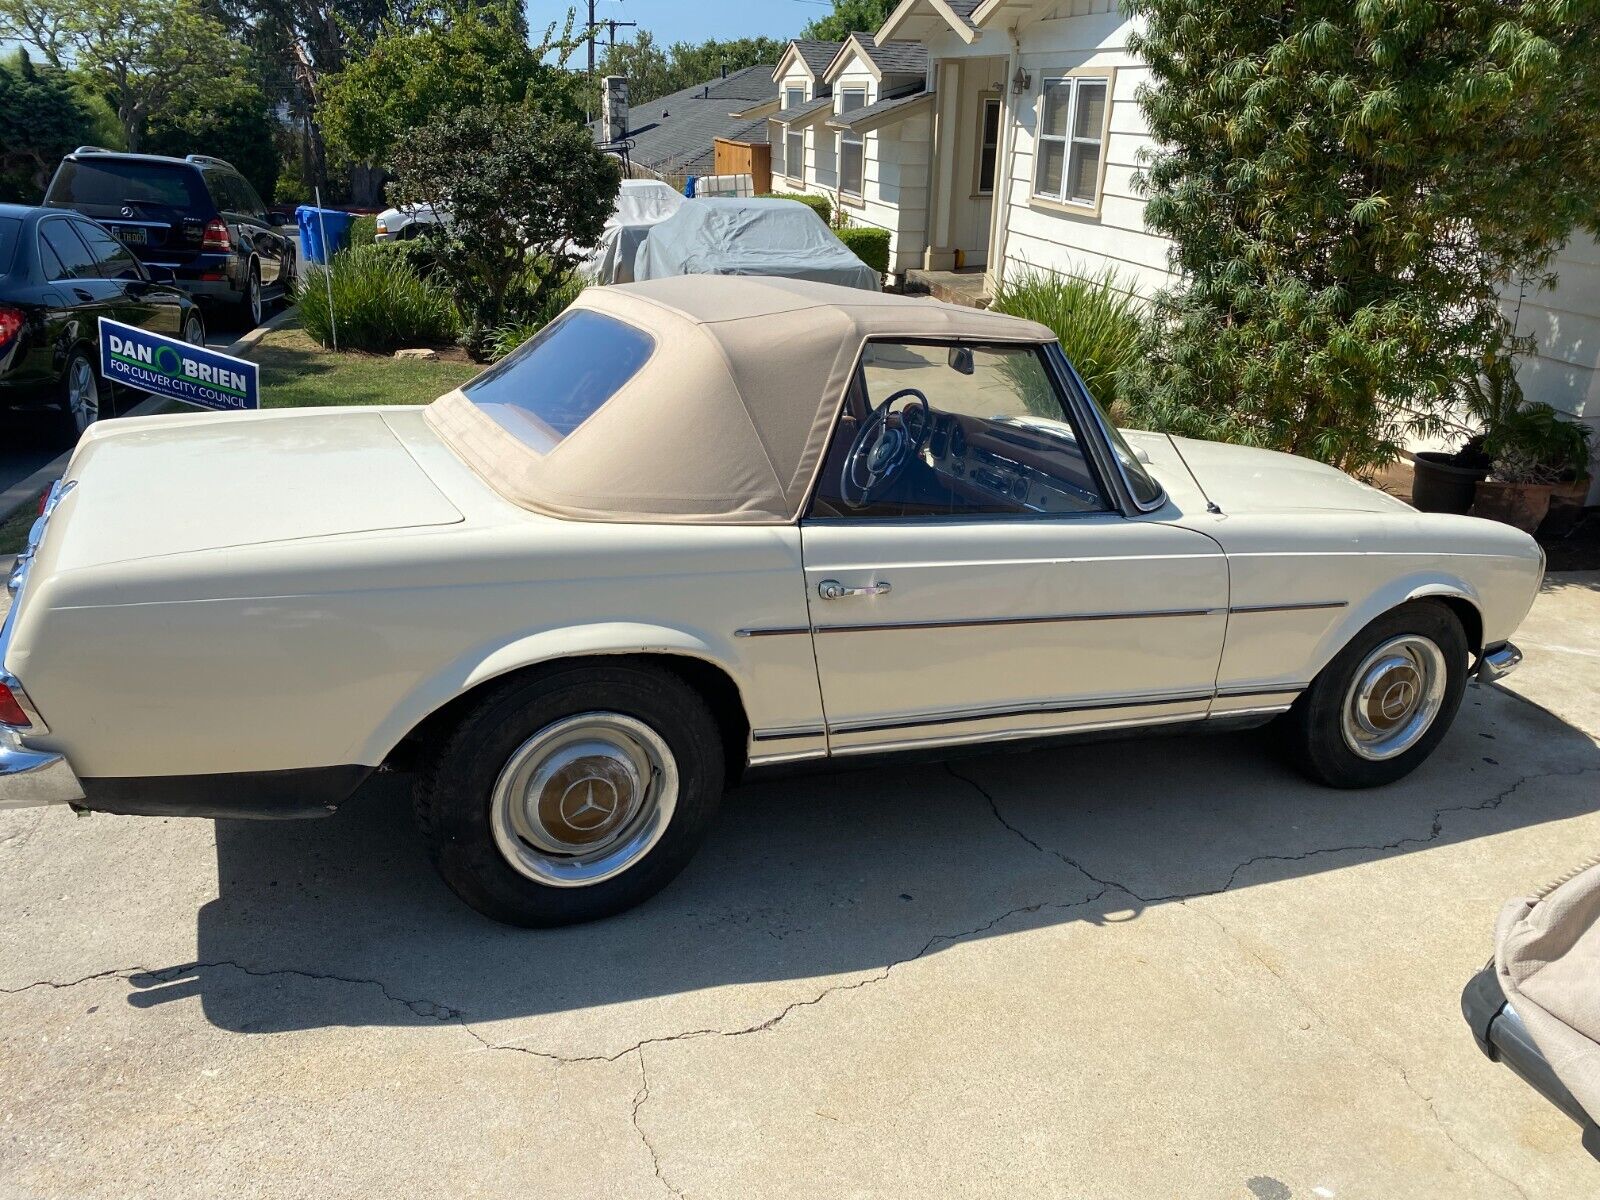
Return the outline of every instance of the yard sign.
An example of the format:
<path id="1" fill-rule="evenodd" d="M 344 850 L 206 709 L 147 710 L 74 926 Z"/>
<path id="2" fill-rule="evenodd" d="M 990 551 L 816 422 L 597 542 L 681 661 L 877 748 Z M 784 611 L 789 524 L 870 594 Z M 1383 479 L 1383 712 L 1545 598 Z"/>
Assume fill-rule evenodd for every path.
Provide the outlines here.
<path id="1" fill-rule="evenodd" d="M 260 408 L 257 364 L 101 317 L 99 321 L 101 373 L 108 380 L 203 408 L 222 411 L 256 410 Z"/>

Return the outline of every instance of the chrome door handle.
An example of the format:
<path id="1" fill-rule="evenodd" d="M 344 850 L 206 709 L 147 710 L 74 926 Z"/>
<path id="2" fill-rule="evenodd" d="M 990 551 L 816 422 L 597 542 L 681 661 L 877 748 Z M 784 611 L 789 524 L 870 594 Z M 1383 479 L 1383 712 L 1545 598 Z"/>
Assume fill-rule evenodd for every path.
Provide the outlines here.
<path id="1" fill-rule="evenodd" d="M 830 579 L 820 582 L 818 590 L 822 599 L 830 600 L 858 596 L 877 596 L 889 594 L 892 588 L 888 582 L 876 582 L 860 587 L 848 587 L 835 580 Z"/>

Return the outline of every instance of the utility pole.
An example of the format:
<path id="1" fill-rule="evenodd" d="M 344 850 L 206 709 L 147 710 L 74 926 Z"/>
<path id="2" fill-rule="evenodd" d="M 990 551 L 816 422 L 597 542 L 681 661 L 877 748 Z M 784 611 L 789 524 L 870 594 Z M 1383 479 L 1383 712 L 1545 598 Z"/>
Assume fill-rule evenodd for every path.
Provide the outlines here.
<path id="1" fill-rule="evenodd" d="M 608 28 L 608 47 L 614 47 L 617 28 L 637 27 L 637 22 L 610 19 L 602 21 L 596 19 L 596 0 L 587 0 L 588 23 L 586 28 L 587 54 L 587 77 L 592 86 L 595 69 L 595 52 L 599 29 L 602 25 Z"/>

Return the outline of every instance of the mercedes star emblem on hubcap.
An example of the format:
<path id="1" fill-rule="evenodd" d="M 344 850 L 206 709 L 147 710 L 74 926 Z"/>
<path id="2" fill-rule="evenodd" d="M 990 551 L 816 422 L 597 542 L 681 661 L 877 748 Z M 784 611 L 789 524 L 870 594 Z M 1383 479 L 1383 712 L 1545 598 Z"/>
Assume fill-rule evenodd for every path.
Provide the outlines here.
<path id="1" fill-rule="evenodd" d="M 1385 718 L 1396 720 L 1407 712 L 1411 705 L 1415 689 L 1410 681 L 1398 681 L 1389 687 L 1381 700 L 1380 709 Z"/>
<path id="2" fill-rule="evenodd" d="M 564 792 L 559 803 L 559 811 L 562 819 L 574 829 L 587 832 L 599 828 L 615 815 L 619 806 L 619 798 L 615 785 L 608 780 L 595 776 L 588 776 L 572 783 Z"/>

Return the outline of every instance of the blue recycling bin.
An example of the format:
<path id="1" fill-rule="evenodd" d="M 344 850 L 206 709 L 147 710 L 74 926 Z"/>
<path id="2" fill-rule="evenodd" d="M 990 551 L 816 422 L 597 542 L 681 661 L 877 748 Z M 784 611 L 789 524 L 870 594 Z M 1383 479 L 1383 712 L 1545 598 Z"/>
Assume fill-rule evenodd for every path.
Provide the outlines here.
<path id="1" fill-rule="evenodd" d="M 330 254 L 349 247 L 351 230 L 357 215 L 344 211 L 303 205 L 296 208 L 296 216 L 306 258 L 313 263 L 326 264 Z M 328 244 L 324 245 L 324 231 Z"/>

